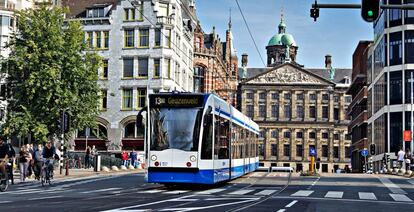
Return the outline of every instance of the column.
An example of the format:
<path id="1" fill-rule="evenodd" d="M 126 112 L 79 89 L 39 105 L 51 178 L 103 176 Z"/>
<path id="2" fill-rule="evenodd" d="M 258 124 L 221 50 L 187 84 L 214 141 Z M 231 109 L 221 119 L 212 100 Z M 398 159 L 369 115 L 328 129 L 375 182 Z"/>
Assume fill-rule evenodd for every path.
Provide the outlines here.
<path id="1" fill-rule="evenodd" d="M 345 149 L 344 140 L 345 134 L 343 130 L 342 130 L 338 132 L 339 134 L 339 160 L 340 162 L 344 162 L 345 160 Z"/>
<path id="2" fill-rule="evenodd" d="M 309 139 L 309 129 L 305 128 L 303 131 L 304 135 L 303 144 L 303 148 L 304 152 L 303 156 L 302 161 L 308 161 L 309 159 L 309 142 L 310 144 Z"/>
<path id="3" fill-rule="evenodd" d="M 334 133 L 332 129 L 329 129 L 328 132 L 328 147 L 329 151 L 328 149 L 329 152 L 328 157 L 328 161 L 332 163 L 333 161 L 333 134 Z"/>
<path id="4" fill-rule="evenodd" d="M 271 110 L 272 106 L 271 101 L 271 91 L 272 90 L 268 89 L 266 91 L 266 104 L 265 102 L 266 108 L 266 115 L 265 120 L 267 120 L 272 117 L 271 114 Z"/>
<path id="5" fill-rule="evenodd" d="M 322 118 L 322 95 L 320 91 L 317 91 L 316 93 L 317 97 L 316 104 L 317 117 L 316 115 L 317 121 L 320 121 Z"/>
<path id="6" fill-rule="evenodd" d="M 308 120 L 309 116 L 309 95 L 308 91 L 304 91 L 303 93 L 304 97 L 304 102 L 303 106 L 304 112 L 305 121 Z"/>
<path id="7" fill-rule="evenodd" d="M 290 140 L 291 152 L 290 162 L 291 162 L 295 161 L 296 157 L 296 133 L 295 129 L 290 128 L 291 136 Z"/>
<path id="8" fill-rule="evenodd" d="M 260 117 L 259 116 L 259 93 L 257 89 L 253 89 L 254 93 L 253 106 L 254 104 L 254 118 Z"/>
<path id="9" fill-rule="evenodd" d="M 296 91 L 292 91 L 291 96 L 291 119 L 294 120 L 297 118 L 297 96 Z"/>
<path id="10" fill-rule="evenodd" d="M 329 119 L 330 122 L 334 121 L 334 96 L 333 92 L 331 93 L 329 93 L 328 109 L 329 113 L 328 115 Z"/>
<path id="11" fill-rule="evenodd" d="M 278 142 L 278 160 L 281 161 L 283 160 L 284 156 L 283 152 L 284 144 L 283 132 L 283 128 L 279 128 L 278 131 L 278 139 L 279 137 Z"/>
<path id="12" fill-rule="evenodd" d="M 284 107 L 285 101 L 284 96 L 284 92 L 280 92 L 279 95 L 279 120 L 283 120 L 285 119 L 284 114 Z"/>

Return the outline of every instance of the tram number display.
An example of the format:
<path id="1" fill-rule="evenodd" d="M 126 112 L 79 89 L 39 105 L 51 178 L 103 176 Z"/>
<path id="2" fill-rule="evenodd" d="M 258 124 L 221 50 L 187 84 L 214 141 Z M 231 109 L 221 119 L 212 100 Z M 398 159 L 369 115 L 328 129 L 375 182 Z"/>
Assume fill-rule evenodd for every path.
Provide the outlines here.
<path id="1" fill-rule="evenodd" d="M 168 95 L 152 95 L 150 98 L 150 103 L 151 107 L 159 108 L 168 107 L 181 107 L 179 108 L 188 107 L 202 107 L 203 105 L 203 96 L 190 95 L 186 96 L 179 95 L 175 96 Z"/>

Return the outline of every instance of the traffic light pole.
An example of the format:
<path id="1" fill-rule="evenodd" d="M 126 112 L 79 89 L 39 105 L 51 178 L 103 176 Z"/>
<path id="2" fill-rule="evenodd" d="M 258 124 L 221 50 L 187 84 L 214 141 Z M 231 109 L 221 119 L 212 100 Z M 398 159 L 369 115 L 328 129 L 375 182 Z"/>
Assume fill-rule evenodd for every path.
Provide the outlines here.
<path id="1" fill-rule="evenodd" d="M 312 3 L 312 8 L 317 8 L 335 9 L 360 9 L 362 5 L 358 4 L 322 4 L 314 3 L 313 5 Z M 383 9 L 395 9 L 410 10 L 414 10 L 414 5 L 380 5 L 380 8 Z"/>

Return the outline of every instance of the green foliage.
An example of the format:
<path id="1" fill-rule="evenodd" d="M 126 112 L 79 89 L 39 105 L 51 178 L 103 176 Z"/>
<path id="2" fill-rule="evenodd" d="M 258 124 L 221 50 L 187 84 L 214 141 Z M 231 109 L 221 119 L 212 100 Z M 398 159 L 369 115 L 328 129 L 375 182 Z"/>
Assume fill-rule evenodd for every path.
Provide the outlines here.
<path id="1" fill-rule="evenodd" d="M 84 36 L 81 25 L 78 21 L 72 21 L 66 22 L 63 15 L 66 11 L 64 9 L 43 7 L 35 10 L 31 9 L 17 12 L 18 20 L 18 32 L 13 37 L 9 45 L 11 52 L 10 56 L 2 61 L 1 68 L 2 72 L 7 74 L 8 87 L 11 92 L 8 109 L 8 117 L 1 133 L 7 136 L 14 135 L 24 136 L 31 133 L 37 141 L 44 141 L 47 137 L 60 134 L 57 124 L 61 111 L 64 110 L 69 113 L 71 121 L 70 126 L 71 130 L 83 128 L 87 126 L 91 127 L 95 126 L 95 119 L 98 114 L 99 91 L 97 71 L 100 66 L 101 57 L 94 53 L 85 53 L 86 47 L 83 42 Z"/>

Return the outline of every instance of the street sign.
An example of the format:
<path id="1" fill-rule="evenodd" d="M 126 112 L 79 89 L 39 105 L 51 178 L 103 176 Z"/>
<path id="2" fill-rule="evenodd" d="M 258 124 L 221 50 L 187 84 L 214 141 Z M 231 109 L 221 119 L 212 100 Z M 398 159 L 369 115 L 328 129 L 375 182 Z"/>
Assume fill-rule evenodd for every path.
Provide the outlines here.
<path id="1" fill-rule="evenodd" d="M 310 156 L 315 156 L 316 154 L 316 150 L 314 148 L 310 148 Z"/>
<path id="2" fill-rule="evenodd" d="M 404 133 L 404 141 L 409 142 L 411 141 L 411 131 L 409 130 L 405 130 Z"/>
<path id="3" fill-rule="evenodd" d="M 362 156 L 364 157 L 368 156 L 369 152 L 368 154 L 368 150 L 362 150 L 361 153 Z"/>
<path id="4" fill-rule="evenodd" d="M 85 136 L 88 137 L 90 136 L 90 128 L 86 128 L 85 132 Z"/>

